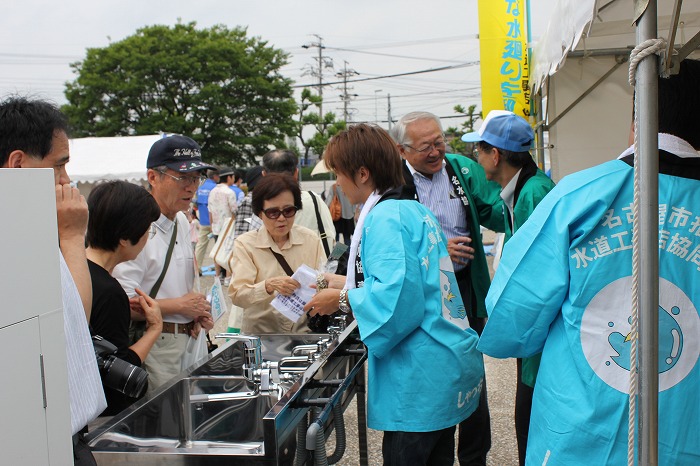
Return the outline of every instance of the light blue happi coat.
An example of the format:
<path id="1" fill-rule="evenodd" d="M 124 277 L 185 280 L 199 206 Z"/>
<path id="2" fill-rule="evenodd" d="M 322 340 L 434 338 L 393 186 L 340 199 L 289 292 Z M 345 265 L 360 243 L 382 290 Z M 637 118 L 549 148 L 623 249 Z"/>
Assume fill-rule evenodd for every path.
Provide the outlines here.
<path id="1" fill-rule="evenodd" d="M 567 177 L 544 199 L 527 222 L 507 244 L 486 301 L 490 317 L 477 347 L 486 354 L 498 357 L 525 357 L 544 351 L 534 393 L 526 465 L 627 465 L 628 405 L 632 264 L 632 232 L 633 168 L 622 161 L 613 161 Z M 659 465 L 700 465 L 700 373 L 697 362 L 700 351 L 700 328 L 698 310 L 700 303 L 700 181 L 664 175 L 659 175 L 659 227 L 660 294 L 659 317 Z"/>
<path id="2" fill-rule="evenodd" d="M 365 218 L 360 247 L 364 279 L 364 286 L 349 291 L 348 295 L 363 341 L 369 350 L 368 369 L 368 427 L 385 431 L 430 432 L 454 426 L 469 416 L 477 407 L 484 377 L 482 355 L 476 350 L 477 336 L 469 325 L 446 247 L 446 239 L 436 219 L 428 209 L 413 200 L 386 200 L 377 204 Z"/>

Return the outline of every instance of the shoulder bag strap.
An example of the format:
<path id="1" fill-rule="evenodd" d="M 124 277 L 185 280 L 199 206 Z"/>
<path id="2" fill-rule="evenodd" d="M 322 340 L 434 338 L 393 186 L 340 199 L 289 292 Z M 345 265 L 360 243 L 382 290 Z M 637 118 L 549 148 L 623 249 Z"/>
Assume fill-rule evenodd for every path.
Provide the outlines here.
<path id="1" fill-rule="evenodd" d="M 328 237 L 325 231 L 322 220 L 320 214 L 317 201 L 315 196 L 312 191 L 308 191 L 309 194 L 313 202 L 319 231 L 323 246 L 327 257 L 330 255 L 330 250 L 328 242 Z"/>
<path id="2" fill-rule="evenodd" d="M 291 277 L 293 275 L 293 271 L 290 266 L 287 262 L 283 255 L 280 254 L 276 252 L 270 248 L 271 253 L 272 253 L 287 275 Z"/>
<path id="3" fill-rule="evenodd" d="M 230 228 L 234 223 L 234 218 L 232 217 L 227 220 L 227 223 L 224 232 L 219 234 L 220 242 L 218 239 L 215 245 L 215 250 L 213 254 L 214 261 L 220 250 L 225 241 L 223 240 L 228 236 Z"/>
<path id="4" fill-rule="evenodd" d="M 154 300 L 158 292 L 162 283 L 170 262 L 176 240 L 177 232 L 177 227 L 178 221 L 176 216 L 174 224 L 173 231 L 168 249 L 166 254 L 164 266 L 162 271 L 160 275 L 148 295 Z"/>

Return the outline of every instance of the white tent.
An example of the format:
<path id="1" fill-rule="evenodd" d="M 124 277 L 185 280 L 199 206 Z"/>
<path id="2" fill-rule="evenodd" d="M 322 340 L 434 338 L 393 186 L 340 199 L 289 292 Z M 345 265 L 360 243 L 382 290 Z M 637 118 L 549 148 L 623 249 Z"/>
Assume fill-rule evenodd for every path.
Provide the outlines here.
<path id="1" fill-rule="evenodd" d="M 700 44 L 700 2 L 623 0 L 559 0 L 545 35 L 535 49 L 533 75 L 535 86 L 542 88 L 548 100 L 544 117 L 538 116 L 550 129 L 553 175 L 555 179 L 572 172 L 611 159 L 625 147 L 631 121 L 632 89 L 627 83 L 629 51 L 637 44 L 660 37 L 667 37 L 666 61 L 648 57 L 642 61 L 637 73 L 639 150 L 636 155 L 635 168 L 639 176 L 638 200 L 639 214 L 634 217 L 639 227 L 639 236 L 633 240 L 640 248 L 638 265 L 632 274 L 640 285 L 636 292 L 639 321 L 638 379 L 636 388 L 639 402 L 635 427 L 632 431 L 637 438 L 636 453 L 639 464 L 658 464 L 658 370 L 653 362 L 659 358 L 658 338 L 659 278 L 658 245 L 658 166 L 654 164 L 657 153 L 656 116 L 657 107 L 655 86 L 648 85 L 677 62 L 697 51 Z M 631 396 L 629 400 L 637 402 L 637 396 Z M 657 62 L 661 69 L 654 69 Z"/>
<path id="2" fill-rule="evenodd" d="M 74 139 L 70 139 L 70 162 L 67 168 L 71 180 L 77 183 L 79 188 L 83 194 L 88 194 L 96 182 L 110 180 L 123 180 L 141 184 L 145 184 L 147 171 L 146 162 L 149 150 L 153 143 L 165 135 L 155 135 L 114 137 L 94 137 Z"/>
<path id="3" fill-rule="evenodd" d="M 552 12 L 546 33 L 534 44 L 532 82 L 536 89 L 541 88 L 546 97 L 545 112 L 549 137 L 552 177 L 557 181 L 567 174 L 610 160 L 629 146 L 628 137 L 632 120 L 632 88 L 627 82 L 629 53 L 635 45 L 635 28 L 631 19 L 634 13 L 634 0 L 559 0 Z M 700 29 L 700 1 L 685 1 L 682 6 L 678 31 L 675 38 L 676 48 L 690 40 Z M 658 35 L 668 39 L 674 1 L 658 2 Z"/>

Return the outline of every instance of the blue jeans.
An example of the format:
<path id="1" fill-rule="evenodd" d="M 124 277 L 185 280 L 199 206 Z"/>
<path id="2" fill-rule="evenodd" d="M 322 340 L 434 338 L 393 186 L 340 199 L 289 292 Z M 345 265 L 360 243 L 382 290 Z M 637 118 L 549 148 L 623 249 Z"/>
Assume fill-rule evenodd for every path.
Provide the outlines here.
<path id="1" fill-rule="evenodd" d="M 382 448 L 384 466 L 454 466 L 454 453 L 455 443 L 454 438 L 455 426 L 443 430 L 428 432 L 412 432 L 390 431 L 384 432 Z"/>

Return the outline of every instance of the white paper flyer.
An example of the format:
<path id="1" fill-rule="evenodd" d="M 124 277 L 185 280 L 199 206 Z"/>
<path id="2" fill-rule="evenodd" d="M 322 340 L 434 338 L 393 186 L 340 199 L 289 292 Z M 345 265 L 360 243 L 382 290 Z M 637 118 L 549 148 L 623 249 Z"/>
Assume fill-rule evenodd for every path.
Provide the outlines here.
<path id="1" fill-rule="evenodd" d="M 294 322 L 298 321 L 300 317 L 304 315 L 303 307 L 309 302 L 315 293 L 315 289 L 309 286 L 316 283 L 317 271 L 304 264 L 293 273 L 292 277 L 300 283 L 300 287 L 296 289 L 292 295 L 288 296 L 278 294 L 271 302 L 272 306 L 282 314 Z"/>

